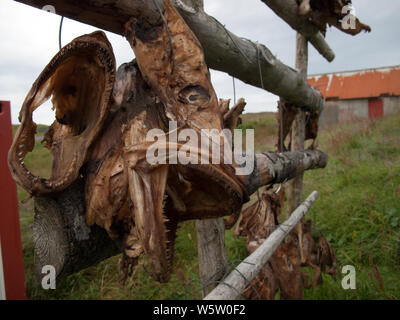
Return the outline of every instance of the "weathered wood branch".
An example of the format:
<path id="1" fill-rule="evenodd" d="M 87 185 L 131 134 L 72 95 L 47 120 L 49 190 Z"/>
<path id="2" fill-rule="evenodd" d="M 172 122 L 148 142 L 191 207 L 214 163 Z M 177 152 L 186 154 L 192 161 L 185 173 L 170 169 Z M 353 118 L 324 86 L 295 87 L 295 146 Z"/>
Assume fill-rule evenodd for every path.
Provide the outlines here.
<path id="1" fill-rule="evenodd" d="M 280 224 L 276 230 L 265 240 L 261 246 L 257 249 L 232 271 L 231 274 L 226 277 L 223 282 L 218 285 L 210 294 L 206 296 L 204 300 L 233 300 L 237 298 L 260 271 L 261 269 L 272 255 L 284 239 L 298 223 L 309 210 L 319 195 L 317 191 L 313 191 L 309 197 L 298 207 L 284 223 Z"/>
<path id="2" fill-rule="evenodd" d="M 306 16 L 298 15 L 298 5 L 296 0 L 260 0 L 268 6 L 279 16 L 295 30 L 299 32 L 314 46 L 316 50 L 330 62 L 334 60 L 335 56 L 334 52 L 332 50 L 327 43 L 318 28 L 309 21 Z"/>
<path id="3" fill-rule="evenodd" d="M 292 125 L 291 134 L 291 151 L 296 151 L 303 150 L 306 136 L 305 132 L 306 118 L 305 113 L 299 110 L 296 115 Z M 295 63 L 297 68 L 306 80 L 308 69 L 308 41 L 301 33 L 297 33 L 296 38 L 296 59 Z M 291 213 L 301 202 L 301 198 L 303 179 L 303 175 L 300 174 L 289 183 L 288 194 L 289 192 L 289 209 Z"/>
<path id="4" fill-rule="evenodd" d="M 291 151 L 296 151 L 303 150 L 306 136 L 306 115 L 302 110 L 298 110 L 291 128 Z M 306 80 L 308 68 L 308 41 L 301 33 L 297 33 L 296 38 L 296 67 Z M 290 215 L 295 209 L 301 202 L 303 182 L 303 174 L 300 174 L 290 181 L 287 188 L 288 202 L 287 211 Z M 297 229 L 301 259 L 304 260 L 302 226 L 298 223 Z"/>
<path id="5" fill-rule="evenodd" d="M 201 43 L 204 49 L 207 65 L 211 68 L 225 72 L 253 86 L 261 87 L 299 106 L 311 110 L 324 108 L 324 100 L 319 91 L 311 87 L 301 76 L 297 71 L 285 65 L 280 61 L 263 45 L 241 38 L 226 30 L 222 24 L 212 17 L 206 14 L 199 2 L 191 0 L 174 0 L 173 3 Z M 88 24 L 119 34 L 124 34 L 124 24 L 133 16 L 141 19 L 146 27 L 160 23 L 160 16 L 157 9 L 152 1 L 134 0 L 130 1 L 126 0 L 119 1 L 115 0 L 87 0 L 77 1 L 55 0 L 15 0 L 39 8 L 49 5 L 54 6 L 57 14 Z M 261 84 L 258 62 L 261 66 L 263 83 Z M 163 8 L 163 0 L 156 0 L 161 9 Z"/>
<path id="6" fill-rule="evenodd" d="M 317 150 L 306 150 L 302 151 L 277 153 L 268 152 L 259 154 L 257 152 L 255 159 L 255 167 L 253 173 L 245 177 L 247 181 L 246 185 L 246 189 L 249 195 L 253 194 L 259 188 L 262 186 L 271 185 L 284 182 L 294 178 L 307 170 L 326 167 L 328 161 L 328 157 L 324 152 Z"/>
<path id="7" fill-rule="evenodd" d="M 42 271 L 43 266 L 50 265 L 55 268 L 57 280 L 76 272 L 98 263 L 103 260 L 121 252 L 120 245 L 111 240 L 105 230 L 97 226 L 87 227 L 85 220 L 85 211 L 84 188 L 82 180 L 79 180 L 64 191 L 58 194 L 57 197 L 36 197 L 34 207 L 35 213 L 33 229 L 34 229 L 34 243 L 35 277 L 40 282 L 43 276 Z"/>
<path id="8" fill-rule="evenodd" d="M 297 101 L 296 105 L 310 109 L 322 109 L 324 106 L 324 101 L 319 92 L 315 89 L 310 87 L 297 71 L 285 65 L 280 61 L 263 45 L 238 37 L 224 28 L 220 23 L 200 9 L 194 14 L 183 10 L 179 10 L 189 26 L 192 29 L 203 46 L 207 64 L 211 68 L 226 72 L 231 75 L 251 85 L 262 88 L 275 94 L 284 97 L 289 101 Z M 258 57 L 260 61 L 263 82 L 263 86 L 261 85 L 259 68 L 258 67 Z"/>

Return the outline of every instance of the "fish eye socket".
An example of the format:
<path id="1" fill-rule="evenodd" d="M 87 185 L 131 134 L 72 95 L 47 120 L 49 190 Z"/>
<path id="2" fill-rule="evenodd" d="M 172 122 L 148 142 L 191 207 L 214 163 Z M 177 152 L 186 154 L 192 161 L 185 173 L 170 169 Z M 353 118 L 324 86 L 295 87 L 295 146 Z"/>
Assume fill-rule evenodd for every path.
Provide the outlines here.
<path id="1" fill-rule="evenodd" d="M 63 91 L 65 92 L 62 92 L 66 95 L 70 95 L 75 96 L 77 93 L 77 88 L 74 86 L 68 86 L 66 87 L 65 87 Z"/>

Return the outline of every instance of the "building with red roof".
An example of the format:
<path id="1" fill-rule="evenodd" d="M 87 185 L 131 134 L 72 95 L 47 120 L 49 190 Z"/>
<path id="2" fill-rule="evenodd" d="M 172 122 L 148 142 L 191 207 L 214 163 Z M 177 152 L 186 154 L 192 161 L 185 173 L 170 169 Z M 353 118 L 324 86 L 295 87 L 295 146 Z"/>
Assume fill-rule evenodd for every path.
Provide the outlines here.
<path id="1" fill-rule="evenodd" d="M 309 75 L 308 80 L 309 84 L 319 90 L 326 100 L 326 107 L 321 116 L 320 124 L 331 124 L 359 119 L 370 119 L 377 118 L 395 113 L 400 111 L 400 65 L 398 66 L 342 72 L 327 74 Z"/>

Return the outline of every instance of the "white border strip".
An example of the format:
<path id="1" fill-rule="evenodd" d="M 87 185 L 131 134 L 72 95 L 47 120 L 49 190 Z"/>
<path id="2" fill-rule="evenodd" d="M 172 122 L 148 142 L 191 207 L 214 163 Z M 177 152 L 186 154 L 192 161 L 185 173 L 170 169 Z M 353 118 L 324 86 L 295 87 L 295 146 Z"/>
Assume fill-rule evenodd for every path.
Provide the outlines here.
<path id="1" fill-rule="evenodd" d="M 3 270 L 2 256 L 1 241 L 0 242 L 0 300 L 6 300 L 5 286 Z"/>

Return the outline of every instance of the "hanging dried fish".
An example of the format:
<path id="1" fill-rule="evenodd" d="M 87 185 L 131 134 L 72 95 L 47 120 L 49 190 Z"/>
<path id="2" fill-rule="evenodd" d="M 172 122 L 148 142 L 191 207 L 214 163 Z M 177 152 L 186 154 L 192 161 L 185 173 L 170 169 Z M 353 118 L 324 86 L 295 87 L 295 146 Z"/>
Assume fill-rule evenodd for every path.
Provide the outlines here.
<path id="1" fill-rule="evenodd" d="M 166 195 L 174 209 L 179 211 L 179 220 L 208 218 L 227 215 L 240 210 L 242 204 L 246 196 L 243 184 L 234 173 L 234 165 L 214 164 L 210 158 L 210 150 L 203 149 L 198 145 L 191 146 L 195 153 L 209 159 L 209 164 L 170 164 L 171 153 L 168 157 L 168 165 L 150 166 L 145 160 L 144 155 L 149 146 L 145 144 L 135 125 L 131 127 L 129 137 L 125 138 L 124 156 L 128 172 L 130 193 L 133 204 L 135 222 L 142 245 L 153 266 L 153 274 L 162 280 L 170 270 L 168 263 L 160 263 L 165 259 L 160 257 L 170 254 L 165 250 L 163 243 L 167 240 L 166 234 L 168 231 L 164 224 L 165 219 L 169 219 L 168 208 L 164 208 L 165 203 L 160 200 Z M 143 22 L 133 17 L 126 25 L 126 36 L 136 55 L 139 68 L 145 81 L 149 84 L 165 106 L 165 113 L 168 119 L 177 123 L 177 132 L 186 129 L 192 129 L 200 139 L 204 136 L 201 130 L 207 129 L 222 132 L 223 122 L 217 98 L 211 83 L 202 48 L 198 40 L 171 3 L 165 0 L 163 15 L 159 25 L 147 30 Z M 166 153 L 174 149 L 179 150 L 184 144 L 177 141 L 166 144 Z"/>
<path id="2" fill-rule="evenodd" d="M 281 299 L 303 299 L 304 295 L 304 288 L 319 285 L 322 281 L 322 271 L 334 276 L 336 273 L 336 260 L 335 255 L 329 244 L 323 236 L 319 237 L 318 244 L 314 241 L 312 234 L 311 221 L 301 222 L 301 227 L 303 231 L 302 248 L 300 246 L 296 232 L 290 233 L 277 249 L 267 263 L 263 266 L 262 270 L 241 295 L 248 299 L 262 299 L 269 300 L 274 299 L 279 290 Z M 262 192 L 261 198 L 243 211 L 235 230 L 235 236 L 245 236 L 249 253 L 255 251 L 276 228 L 280 228 L 278 220 L 285 200 L 284 190 L 282 189 L 277 193 L 269 193 L 266 191 Z M 301 270 L 305 266 L 313 267 L 314 272 L 311 284 L 307 283 L 308 275 Z M 301 251 L 303 251 L 303 260 L 302 262 Z"/>
<path id="3" fill-rule="evenodd" d="M 20 126 L 13 141 L 9 154 L 9 165 L 13 178 L 31 194 L 36 195 L 53 193 L 64 189 L 77 179 L 81 167 L 90 156 L 90 147 L 102 128 L 104 122 L 108 112 L 115 74 L 115 59 L 111 46 L 103 32 L 99 31 L 77 38 L 62 49 L 50 62 L 35 81 L 24 102 L 19 115 Z M 46 147 L 51 151 L 53 158 L 51 179 L 46 179 L 36 176 L 27 169 L 24 163 L 25 156 L 34 149 L 35 141 L 36 125 L 33 121 L 33 112 L 51 97 L 57 120 L 50 127 L 43 140 Z"/>
<path id="4" fill-rule="evenodd" d="M 276 141 L 276 147 L 278 151 L 282 152 L 287 151 L 291 149 L 291 139 L 290 134 L 292 125 L 297 113 L 301 111 L 299 108 L 292 104 L 284 101 L 281 99 L 278 103 L 278 111 L 277 115 L 278 129 L 278 133 Z M 306 111 L 305 136 L 305 141 L 312 140 L 311 144 L 310 149 L 315 149 L 316 145 L 316 139 L 318 135 L 319 123 L 320 111 Z M 286 146 L 285 142 L 289 134 L 289 141 Z"/>

